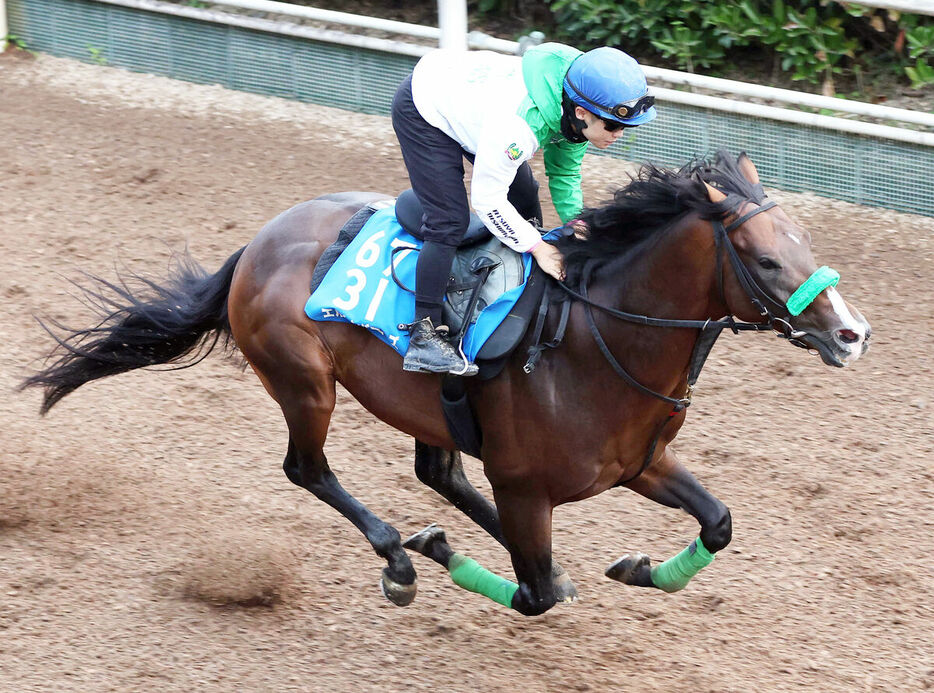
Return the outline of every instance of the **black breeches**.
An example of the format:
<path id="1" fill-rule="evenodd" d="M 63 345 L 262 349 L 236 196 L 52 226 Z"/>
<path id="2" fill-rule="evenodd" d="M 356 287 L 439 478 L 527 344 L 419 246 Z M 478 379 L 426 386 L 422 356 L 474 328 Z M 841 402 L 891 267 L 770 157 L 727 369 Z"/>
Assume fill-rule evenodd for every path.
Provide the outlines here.
<path id="1" fill-rule="evenodd" d="M 428 316 L 436 326 L 440 323 L 442 301 L 455 250 L 464 236 L 469 222 L 470 208 L 464 182 L 464 158 L 473 161 L 473 156 L 442 131 L 428 123 L 418 112 L 412 100 L 411 74 L 398 87 L 392 103 L 392 120 L 413 189 L 423 208 L 422 231 L 425 243 L 419 255 L 416 270 L 416 320 Z M 519 168 L 506 198 L 524 218 L 542 221 L 542 213 L 538 195 L 538 186 L 528 162 L 524 162 Z"/>

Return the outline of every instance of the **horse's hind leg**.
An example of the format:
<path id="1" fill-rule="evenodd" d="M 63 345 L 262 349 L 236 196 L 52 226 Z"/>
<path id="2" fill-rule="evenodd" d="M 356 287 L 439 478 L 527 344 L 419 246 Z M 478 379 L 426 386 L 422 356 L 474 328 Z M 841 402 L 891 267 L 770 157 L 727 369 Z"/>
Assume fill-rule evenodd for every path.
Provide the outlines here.
<path id="1" fill-rule="evenodd" d="M 276 366 L 262 372 L 257 366 L 258 358 L 251 361 L 270 393 L 280 405 L 290 432 L 288 451 L 283 464 L 284 472 L 292 482 L 304 488 L 338 511 L 363 533 L 377 554 L 389 563 L 383 570 L 381 584 L 384 594 L 395 604 L 402 606 L 411 603 L 416 593 L 416 574 L 409 558 L 402 546 L 399 531 L 379 518 L 345 490 L 329 467 L 323 449 L 336 398 L 335 384 L 327 358 L 310 344 L 306 344 L 307 349 L 298 347 L 281 354 L 264 353 L 262 361 Z"/>
<path id="2" fill-rule="evenodd" d="M 483 595 L 524 615 L 540 615 L 556 604 L 556 600 L 551 572 L 551 519 L 552 509 L 547 498 L 528 489 L 529 484 L 524 483 L 518 491 L 502 488 L 494 492 L 503 510 L 503 526 L 518 584 L 490 572 L 468 557 L 454 552 L 441 529 L 433 525 L 407 539 L 404 546 L 420 553 L 447 568 L 453 581 L 463 588 Z"/>
<path id="3" fill-rule="evenodd" d="M 428 445 L 416 439 L 415 450 L 415 469 L 418 479 L 438 493 L 482 528 L 502 545 L 508 548 L 504 537 L 496 508 L 470 483 L 465 474 L 460 453 Z M 559 602 L 571 602 L 577 600 L 577 591 L 565 569 L 556 562 L 552 562 L 552 575 L 556 597 Z M 447 565 L 443 561 L 435 559 L 443 565 Z"/>
<path id="4" fill-rule="evenodd" d="M 388 566 L 382 570 L 381 588 L 388 599 L 399 606 L 408 605 L 414 599 L 416 592 L 416 575 L 409 558 L 402 547 L 400 534 L 396 529 L 379 518 L 343 488 L 329 466 L 323 452 L 303 450 L 291 437 L 283 467 L 288 478 L 298 485 L 304 488 L 335 509 L 363 533 L 377 554 L 387 560 Z"/>
<path id="5" fill-rule="evenodd" d="M 654 501 L 670 507 L 681 508 L 697 519 L 701 526 L 700 536 L 678 555 L 653 568 L 648 557 L 643 554 L 625 555 L 607 569 L 607 576 L 630 585 L 657 587 L 671 593 L 682 589 L 694 575 L 713 560 L 714 554 L 729 544 L 732 534 L 731 516 L 728 508 L 705 489 L 700 483 L 677 459 L 673 451 L 668 450 L 638 478 L 625 485 L 629 488 Z"/>

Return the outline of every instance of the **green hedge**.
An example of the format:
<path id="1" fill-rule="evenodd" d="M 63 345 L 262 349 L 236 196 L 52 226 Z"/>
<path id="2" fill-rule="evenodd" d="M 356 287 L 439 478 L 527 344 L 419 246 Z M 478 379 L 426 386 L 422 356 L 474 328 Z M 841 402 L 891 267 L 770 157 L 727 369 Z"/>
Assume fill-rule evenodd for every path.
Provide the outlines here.
<path id="1" fill-rule="evenodd" d="M 777 82 L 788 78 L 821 86 L 831 94 L 841 82 L 859 91 L 872 92 L 872 80 L 892 82 L 893 76 L 917 89 L 934 83 L 934 18 L 843 4 L 830 0 L 805 0 L 793 3 L 780 0 L 689 0 L 547 0 L 554 22 L 548 34 L 584 49 L 601 45 L 617 46 L 648 62 L 661 60 L 686 71 L 729 72 L 744 64 L 754 65 L 754 72 L 770 72 Z M 508 12 L 515 0 L 487 0 L 480 5 L 489 13 Z"/>

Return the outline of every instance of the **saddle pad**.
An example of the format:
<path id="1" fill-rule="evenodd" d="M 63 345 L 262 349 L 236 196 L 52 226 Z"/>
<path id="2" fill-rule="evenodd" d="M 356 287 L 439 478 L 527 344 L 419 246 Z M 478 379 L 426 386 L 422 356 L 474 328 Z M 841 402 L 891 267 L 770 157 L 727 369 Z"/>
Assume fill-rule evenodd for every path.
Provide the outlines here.
<path id="1" fill-rule="evenodd" d="M 397 326 L 414 320 L 414 294 L 400 287 L 393 279 L 392 271 L 404 286 L 413 289 L 415 282 L 416 251 L 423 243 L 404 230 L 396 219 L 393 206 L 375 212 L 328 271 L 305 305 L 306 316 L 317 321 L 343 321 L 364 327 L 403 356 L 408 347 L 409 335 Z M 507 315 L 524 289 L 524 282 L 491 302 L 480 314 L 476 322 L 468 328 L 463 341 L 463 349 L 469 359 L 473 361 L 485 342 Z M 532 265 L 532 257 L 526 253 L 522 258 L 525 270 L 524 279 L 528 279 Z M 402 248 L 393 254 L 395 248 Z"/>

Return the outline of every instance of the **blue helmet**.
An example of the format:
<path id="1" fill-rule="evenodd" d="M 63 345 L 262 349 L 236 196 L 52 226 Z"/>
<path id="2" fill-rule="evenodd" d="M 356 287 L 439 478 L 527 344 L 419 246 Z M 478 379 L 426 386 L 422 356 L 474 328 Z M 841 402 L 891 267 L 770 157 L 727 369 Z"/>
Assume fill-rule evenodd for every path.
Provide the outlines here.
<path id="1" fill-rule="evenodd" d="M 613 47 L 600 47 L 582 54 L 572 62 L 563 83 L 565 94 L 576 104 L 601 117 L 631 126 L 649 122 L 655 118 L 654 97 L 648 94 L 645 76 L 637 61 L 627 54 Z"/>

